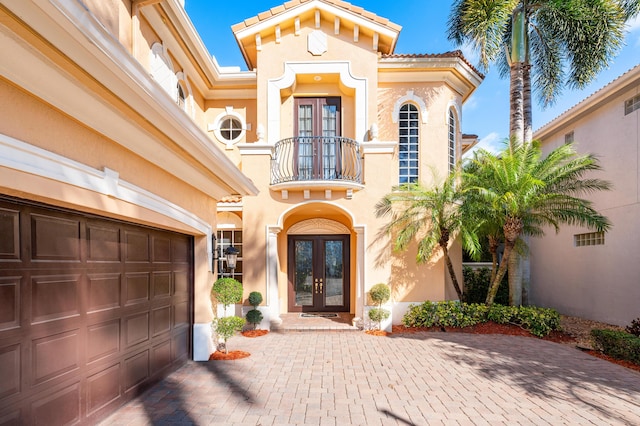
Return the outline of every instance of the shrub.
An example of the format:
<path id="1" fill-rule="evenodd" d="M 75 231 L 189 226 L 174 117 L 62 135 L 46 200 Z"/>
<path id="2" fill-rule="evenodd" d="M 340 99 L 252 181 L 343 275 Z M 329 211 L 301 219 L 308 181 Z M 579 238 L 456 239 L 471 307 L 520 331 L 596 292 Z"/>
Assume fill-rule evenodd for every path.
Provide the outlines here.
<path id="1" fill-rule="evenodd" d="M 625 328 L 626 332 L 636 336 L 640 337 L 640 317 L 633 320 L 630 325 Z"/>
<path id="2" fill-rule="evenodd" d="M 468 303 L 484 303 L 486 299 L 490 282 L 491 272 L 491 268 L 483 268 L 473 269 L 469 267 L 463 267 L 464 293 L 464 301 Z M 495 304 L 502 304 L 507 305 L 509 302 L 509 292 L 507 275 L 505 274 L 494 300 Z"/>
<path id="3" fill-rule="evenodd" d="M 229 353 L 228 352 L 226 345 L 227 340 L 233 336 L 237 332 L 241 331 L 246 321 L 242 318 L 237 316 L 230 316 L 226 317 L 220 318 L 214 321 L 214 326 L 218 335 L 218 336 L 222 338 L 225 344 L 225 353 Z"/>
<path id="4" fill-rule="evenodd" d="M 489 308 L 486 304 L 462 303 L 456 301 L 432 302 L 427 301 L 420 305 L 411 305 L 402 320 L 403 325 L 410 327 L 466 327 L 490 320 L 502 324 L 509 323 L 519 325 L 539 337 L 543 337 L 551 331 L 559 328 L 560 316 L 555 310 L 545 308 L 504 306 L 495 304 Z"/>
<path id="5" fill-rule="evenodd" d="M 622 331 L 602 329 L 592 329 L 591 336 L 594 348 L 601 351 L 607 355 L 620 359 L 626 360 L 634 363 L 640 365 L 640 338 L 632 334 Z"/>
<path id="6" fill-rule="evenodd" d="M 247 322 L 253 325 L 253 329 L 255 330 L 257 325 L 258 324 L 262 321 L 263 317 L 263 316 L 260 310 L 256 309 L 251 309 L 253 310 L 248 311 L 246 315 L 246 318 Z"/>
<path id="7" fill-rule="evenodd" d="M 249 294 L 248 301 L 250 305 L 254 307 L 255 310 L 262 302 L 263 298 L 260 292 L 254 291 Z"/>
<path id="8" fill-rule="evenodd" d="M 379 307 L 385 303 L 390 299 L 391 293 L 390 287 L 387 284 L 381 283 L 373 285 L 369 292 L 371 298 L 374 303 L 379 306 Z"/>
<path id="9" fill-rule="evenodd" d="M 220 278 L 213 283 L 212 292 L 218 302 L 224 305 L 225 312 L 227 307 L 233 304 L 239 303 L 242 301 L 243 289 L 242 284 L 234 278 L 225 277 L 227 278 Z"/>
<path id="10" fill-rule="evenodd" d="M 371 320 L 380 324 L 380 328 L 381 328 L 381 324 L 383 320 L 385 320 L 390 317 L 390 313 L 388 310 L 380 308 L 371 308 L 368 313 L 369 317 Z"/>

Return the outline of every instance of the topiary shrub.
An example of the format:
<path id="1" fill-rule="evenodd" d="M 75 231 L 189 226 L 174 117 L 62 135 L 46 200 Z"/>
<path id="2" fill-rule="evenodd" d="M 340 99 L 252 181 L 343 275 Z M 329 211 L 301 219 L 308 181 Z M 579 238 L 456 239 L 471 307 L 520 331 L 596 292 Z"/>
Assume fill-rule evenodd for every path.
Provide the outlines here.
<path id="1" fill-rule="evenodd" d="M 370 319 L 374 322 L 378 322 L 380 331 L 382 328 L 382 321 L 390 317 L 390 311 L 382 308 L 382 305 L 390 299 L 391 293 L 390 287 L 386 284 L 382 283 L 378 283 L 371 287 L 369 294 L 371 299 L 377 306 L 377 308 L 370 309 L 368 314 Z"/>
<path id="2" fill-rule="evenodd" d="M 233 304 L 239 303 L 242 301 L 243 289 L 242 284 L 234 278 L 224 277 L 226 278 L 220 278 L 214 282 L 212 289 L 212 294 L 219 303 L 223 305 L 226 313 L 227 307 Z"/>
<path id="3" fill-rule="evenodd" d="M 592 329 L 591 334 L 592 342 L 595 349 L 599 350 L 606 354 L 615 358 L 626 360 L 634 363 L 640 365 L 640 338 L 632 334 L 623 331 L 603 329 Z"/>
<path id="4" fill-rule="evenodd" d="M 242 318 L 237 316 L 228 316 L 230 317 L 225 317 L 214 320 L 214 327 L 219 337 L 223 338 L 224 344 L 224 349 L 225 353 L 228 353 L 226 342 L 230 338 L 236 333 L 241 331 L 246 321 Z"/>
<path id="5" fill-rule="evenodd" d="M 640 338 L 640 318 L 637 318 L 632 321 L 630 325 L 625 328 L 626 332 L 636 336 Z"/>
<path id="6" fill-rule="evenodd" d="M 249 294 L 248 301 L 250 305 L 254 307 L 255 310 L 262 302 L 263 300 L 262 294 L 259 291 L 254 291 Z"/>
<path id="7" fill-rule="evenodd" d="M 257 323 L 258 325 L 263 319 L 263 315 L 260 310 L 256 309 L 251 309 L 253 310 L 248 311 L 246 315 L 246 321 L 251 324 L 253 325 L 253 326 L 254 331 L 257 327 Z"/>

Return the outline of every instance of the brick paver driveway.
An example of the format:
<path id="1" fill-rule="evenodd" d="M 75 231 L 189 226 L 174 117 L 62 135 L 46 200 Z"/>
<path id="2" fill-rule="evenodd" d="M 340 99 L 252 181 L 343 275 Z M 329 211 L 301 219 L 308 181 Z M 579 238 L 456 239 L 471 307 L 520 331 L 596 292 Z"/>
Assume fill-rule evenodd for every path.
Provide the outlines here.
<path id="1" fill-rule="evenodd" d="M 531 338 L 497 335 L 475 335 L 452 333 L 394 334 L 388 337 L 371 336 L 361 332 L 316 332 L 312 333 L 273 333 L 254 339 L 237 336 L 229 341 L 230 350 L 244 350 L 253 354 L 248 358 L 236 361 L 191 362 L 104 421 L 105 425 L 171 424 L 268 425 L 303 424 L 326 425 L 370 425 L 501 424 L 640 425 L 640 373 L 600 360 L 567 346 Z"/>

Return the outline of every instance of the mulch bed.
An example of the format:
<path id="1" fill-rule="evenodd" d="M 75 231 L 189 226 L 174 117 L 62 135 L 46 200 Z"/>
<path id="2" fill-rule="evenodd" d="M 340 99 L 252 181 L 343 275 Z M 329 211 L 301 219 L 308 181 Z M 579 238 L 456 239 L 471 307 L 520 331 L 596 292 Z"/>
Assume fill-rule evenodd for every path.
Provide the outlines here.
<path id="1" fill-rule="evenodd" d="M 526 330 L 516 325 L 508 324 L 498 324 L 490 321 L 472 326 L 463 328 L 447 327 L 438 327 L 420 328 L 406 327 L 402 325 L 396 325 L 392 326 L 392 333 L 398 333 L 435 332 L 469 333 L 476 334 L 500 334 L 521 336 L 538 338 Z M 616 359 L 598 351 L 592 350 L 585 350 L 585 352 L 591 355 L 636 371 L 640 372 L 640 365 L 635 364 L 628 361 Z M 575 345 L 577 341 L 575 337 L 561 331 L 553 331 L 541 339 L 544 340 L 565 344 Z"/>
<path id="2" fill-rule="evenodd" d="M 235 360 L 245 358 L 250 356 L 250 353 L 243 351 L 236 350 L 234 351 L 230 351 L 227 353 L 219 351 L 215 351 L 215 352 L 211 354 L 209 360 Z"/>
<path id="3" fill-rule="evenodd" d="M 270 332 L 267 330 L 261 330 L 257 329 L 259 330 L 247 330 L 242 332 L 241 334 L 245 337 L 253 338 L 263 336 Z"/>

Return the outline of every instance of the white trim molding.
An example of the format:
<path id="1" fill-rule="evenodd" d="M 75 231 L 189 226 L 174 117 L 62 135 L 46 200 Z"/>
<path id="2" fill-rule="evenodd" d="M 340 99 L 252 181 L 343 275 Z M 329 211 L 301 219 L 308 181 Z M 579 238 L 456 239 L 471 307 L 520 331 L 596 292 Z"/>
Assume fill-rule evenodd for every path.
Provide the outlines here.
<path id="1" fill-rule="evenodd" d="M 91 191 L 147 209 L 186 225 L 199 233 L 207 236 L 207 252 L 210 257 L 213 249 L 211 244 L 212 226 L 201 218 L 164 198 L 131 183 L 121 180 L 117 171 L 106 168 L 102 171 L 3 134 L 0 134 L 0 167 L 4 167 Z"/>
<path id="2" fill-rule="evenodd" d="M 392 123 L 398 123 L 400 109 L 402 105 L 408 102 L 415 104 L 418 108 L 420 112 L 421 118 L 421 122 L 425 125 L 428 121 L 428 113 L 425 102 L 420 97 L 416 96 L 412 90 L 409 90 L 405 95 L 401 97 L 395 102 L 392 113 Z"/>
<path id="3" fill-rule="evenodd" d="M 285 69 L 283 75 L 277 78 L 268 80 L 267 101 L 267 120 L 268 126 L 267 142 L 272 145 L 281 139 L 281 91 L 291 87 L 295 84 L 297 74 L 338 74 L 342 84 L 355 90 L 355 139 L 362 143 L 367 132 L 367 79 L 353 76 L 351 70 L 350 61 L 330 61 L 328 62 L 288 62 L 283 65 Z"/>

